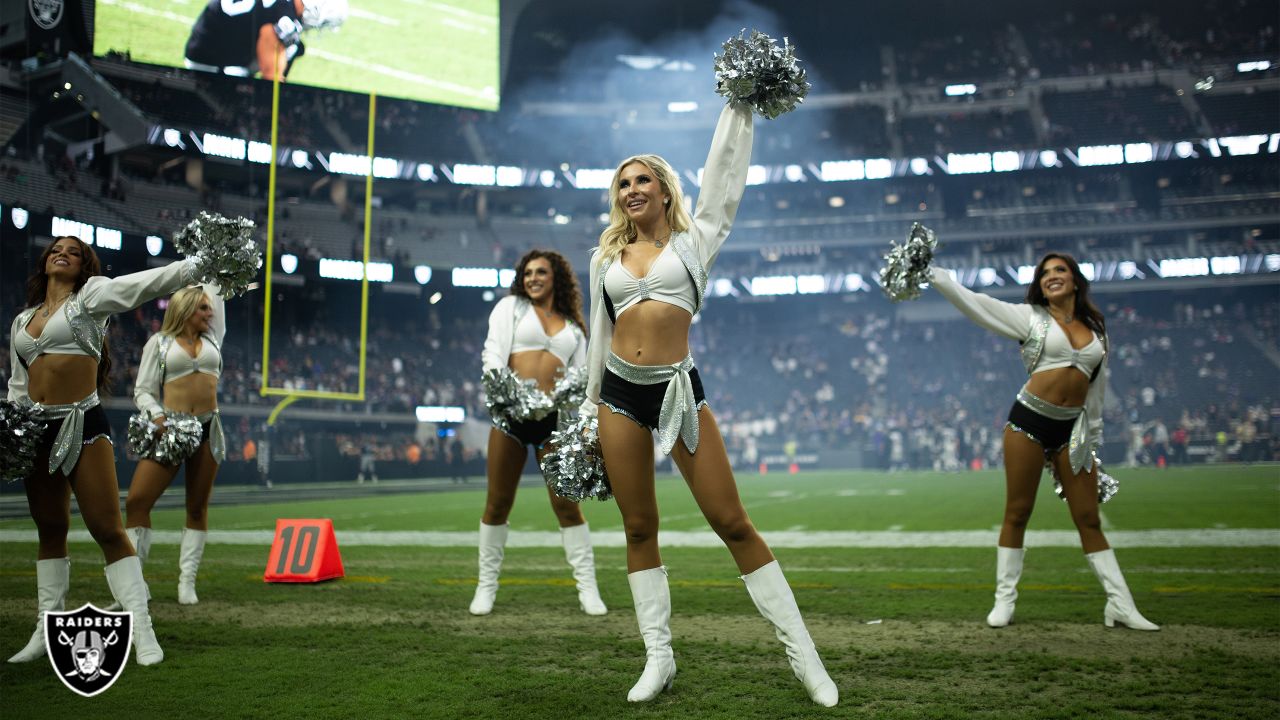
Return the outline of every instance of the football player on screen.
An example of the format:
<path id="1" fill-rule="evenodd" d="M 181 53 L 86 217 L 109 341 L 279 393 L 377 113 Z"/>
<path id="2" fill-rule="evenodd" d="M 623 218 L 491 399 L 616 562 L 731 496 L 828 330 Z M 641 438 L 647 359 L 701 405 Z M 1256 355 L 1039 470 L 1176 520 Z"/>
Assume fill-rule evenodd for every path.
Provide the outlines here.
<path id="1" fill-rule="evenodd" d="M 324 28 L 337 28 L 343 24 L 349 12 L 348 0 L 209 0 L 193 26 L 185 50 L 185 64 L 187 68 L 249 78 L 260 72 L 262 79 L 283 81 L 294 61 L 306 51 L 300 37 L 303 31 Z"/>

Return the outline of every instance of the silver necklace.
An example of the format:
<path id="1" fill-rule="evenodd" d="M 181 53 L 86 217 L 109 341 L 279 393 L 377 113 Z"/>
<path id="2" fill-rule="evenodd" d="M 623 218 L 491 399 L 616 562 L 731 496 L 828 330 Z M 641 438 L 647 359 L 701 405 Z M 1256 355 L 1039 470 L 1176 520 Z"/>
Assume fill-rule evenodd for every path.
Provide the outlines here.
<path id="1" fill-rule="evenodd" d="M 45 303 L 45 306 L 41 313 L 42 317 L 47 318 L 70 297 L 72 293 L 68 293 L 54 303 Z"/>

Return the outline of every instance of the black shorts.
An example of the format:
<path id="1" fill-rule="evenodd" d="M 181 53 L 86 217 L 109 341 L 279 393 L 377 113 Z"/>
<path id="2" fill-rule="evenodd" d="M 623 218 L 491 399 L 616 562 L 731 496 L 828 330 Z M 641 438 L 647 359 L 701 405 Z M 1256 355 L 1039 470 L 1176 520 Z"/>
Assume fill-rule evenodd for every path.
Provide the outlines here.
<path id="1" fill-rule="evenodd" d="M 1069 443 L 1075 420 L 1057 420 L 1043 416 L 1019 402 L 1015 401 L 1008 416 L 1008 424 L 1018 431 L 1023 433 L 1042 446 L 1046 453 L 1056 452 Z"/>
<path id="2" fill-rule="evenodd" d="M 85 412 L 83 430 L 80 440 L 83 445 L 91 444 L 101 437 L 105 437 L 108 441 L 112 443 L 110 425 L 104 409 L 100 404 Z M 42 435 L 38 449 L 38 456 L 47 458 L 53 447 L 62 425 L 62 420 L 53 420 L 48 422 Z"/>
<path id="3" fill-rule="evenodd" d="M 657 429 L 663 400 L 667 387 L 667 383 L 658 383 L 650 385 L 637 384 L 625 380 L 606 368 L 603 374 L 600 395 L 600 402 L 606 405 L 613 411 L 626 415 L 638 423 L 651 429 Z M 695 404 L 700 408 L 705 402 L 705 393 L 696 368 L 690 368 L 689 373 Z"/>
<path id="4" fill-rule="evenodd" d="M 510 423 L 509 430 L 498 429 L 506 435 L 514 439 L 522 445 L 532 445 L 536 448 L 541 448 L 558 426 L 558 412 L 554 412 L 540 420 Z"/>
<path id="5" fill-rule="evenodd" d="M 201 444 L 207 443 L 210 437 L 211 427 L 213 421 L 212 417 L 211 419 L 202 423 L 202 427 Z"/>

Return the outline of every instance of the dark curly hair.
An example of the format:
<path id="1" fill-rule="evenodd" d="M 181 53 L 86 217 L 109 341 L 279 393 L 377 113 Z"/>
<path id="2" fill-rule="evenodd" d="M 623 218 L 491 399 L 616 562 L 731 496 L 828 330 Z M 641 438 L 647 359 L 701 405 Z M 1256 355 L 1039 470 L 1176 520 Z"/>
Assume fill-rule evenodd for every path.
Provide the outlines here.
<path id="1" fill-rule="evenodd" d="M 578 281 L 568 260 L 557 252 L 549 250 L 533 249 L 526 253 L 517 263 L 515 276 L 510 287 L 510 294 L 528 299 L 530 298 L 524 287 L 523 277 L 527 264 L 534 259 L 543 258 L 550 263 L 553 273 L 553 306 L 554 310 L 575 323 L 586 333 L 587 329 L 582 313 L 582 296 Z"/>
<path id="2" fill-rule="evenodd" d="M 74 236 L 60 236 L 54 238 L 41 254 L 36 264 L 36 269 L 27 281 L 26 307 L 30 308 L 42 304 L 47 296 L 48 277 L 45 270 L 49 256 L 59 241 L 69 239 L 78 243 L 82 254 L 82 267 L 72 292 L 79 292 L 90 277 L 102 275 L 100 260 L 91 246 Z M 110 359 L 107 341 L 104 335 L 102 350 L 97 373 L 97 387 L 104 392 L 109 389 L 109 376 L 112 364 Z"/>
<path id="3" fill-rule="evenodd" d="M 1036 305 L 1047 306 L 1048 302 L 1040 285 L 1047 263 L 1052 259 L 1059 259 L 1065 262 L 1073 276 L 1076 289 L 1073 315 L 1082 320 L 1084 324 L 1100 336 L 1106 336 L 1105 319 L 1102 313 L 1092 302 L 1089 296 L 1089 282 L 1080 269 L 1078 262 L 1070 254 L 1059 252 L 1049 252 L 1036 265 L 1034 276 L 1026 294 L 1026 302 Z"/>

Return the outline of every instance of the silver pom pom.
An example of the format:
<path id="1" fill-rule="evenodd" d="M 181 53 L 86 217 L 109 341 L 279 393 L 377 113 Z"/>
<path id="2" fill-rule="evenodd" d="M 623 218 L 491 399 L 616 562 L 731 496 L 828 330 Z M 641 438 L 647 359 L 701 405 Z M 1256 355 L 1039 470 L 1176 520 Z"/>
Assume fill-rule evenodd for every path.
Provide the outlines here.
<path id="1" fill-rule="evenodd" d="M 540 462 L 541 470 L 548 485 L 556 495 L 577 502 L 587 499 L 607 500 L 613 496 L 606 472 L 598 435 L 598 421 L 596 417 L 581 417 L 561 430 L 554 431 L 546 445 L 547 450 Z"/>
<path id="2" fill-rule="evenodd" d="M 556 409 L 552 399 L 538 388 L 535 381 L 518 377 L 510 368 L 486 370 L 482 378 L 482 388 L 484 392 L 486 406 L 491 417 L 498 426 L 505 431 L 510 431 L 510 423 L 543 419 Z"/>
<path id="3" fill-rule="evenodd" d="M 884 256 L 887 265 L 880 271 L 881 284 L 886 295 L 895 302 L 915 299 L 921 296 L 921 285 L 928 283 L 930 266 L 938 244 L 935 233 L 918 222 L 913 224 L 907 240 L 900 245 L 893 243 L 890 252 Z"/>
<path id="4" fill-rule="evenodd" d="M 167 412 L 162 427 L 153 422 L 149 414 L 138 413 L 129 417 L 128 440 L 130 449 L 141 458 L 150 459 L 165 466 L 177 466 L 193 455 L 201 443 L 203 428 L 198 418 L 191 414 L 176 412 Z"/>
<path id="5" fill-rule="evenodd" d="M 155 444 L 156 439 L 162 428 L 152 421 L 149 413 L 140 412 L 130 415 L 127 426 L 127 442 L 129 450 L 136 456 L 140 458 L 145 458 L 149 456 Z"/>
<path id="6" fill-rule="evenodd" d="M 196 219 L 173 236 L 174 247 L 197 262 L 197 279 L 203 283 L 217 283 L 223 297 L 232 298 L 245 293 L 264 262 L 252 235 L 255 225 L 252 221 L 242 217 L 232 219 L 202 211 Z"/>
<path id="7" fill-rule="evenodd" d="M 585 366 L 562 369 L 561 374 L 554 387 L 552 394 L 554 404 L 561 411 L 572 411 L 577 409 L 586 398 L 586 387 L 589 373 Z"/>
<path id="8" fill-rule="evenodd" d="M 725 97 L 732 103 L 743 103 L 749 105 L 764 118 L 773 119 L 792 110 L 801 103 L 811 87 L 794 54 L 794 49 L 785 37 L 781 47 L 770 37 L 754 29 L 748 38 L 744 28 L 738 36 L 727 40 L 723 46 L 724 54 L 714 56 L 714 68 L 717 84 L 716 93 Z"/>
<path id="9" fill-rule="evenodd" d="M 1107 502 L 1119 491 L 1119 481 L 1104 471 L 1095 454 L 1094 463 L 1097 468 L 1097 479 L 1099 499 L 1099 504 Z M 1067 498 L 1065 496 L 1057 469 L 1054 464 L 1050 463 L 1046 465 L 1050 470 L 1054 480 L 1054 493 L 1065 502 Z"/>
<path id="10" fill-rule="evenodd" d="M 0 480 L 7 482 L 22 480 L 29 476 L 32 472 L 41 437 L 46 428 L 44 423 L 33 418 L 30 403 L 23 403 L 0 399 Z"/>

